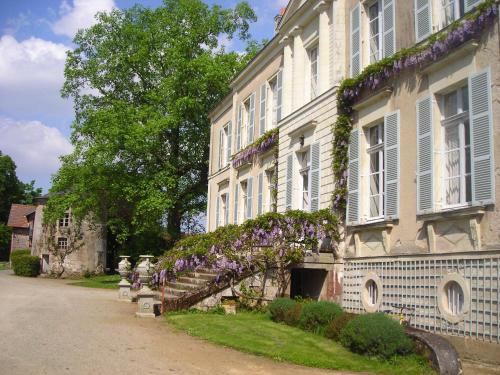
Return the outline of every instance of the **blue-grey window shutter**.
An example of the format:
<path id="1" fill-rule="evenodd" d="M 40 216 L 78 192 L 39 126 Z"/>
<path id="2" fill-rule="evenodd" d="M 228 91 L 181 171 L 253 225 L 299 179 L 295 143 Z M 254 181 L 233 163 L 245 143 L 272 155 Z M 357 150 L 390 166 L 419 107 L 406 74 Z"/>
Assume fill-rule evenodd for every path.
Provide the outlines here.
<path id="1" fill-rule="evenodd" d="M 320 144 L 321 143 L 317 142 L 311 145 L 311 189 L 310 187 L 311 195 L 311 200 L 310 207 L 311 211 L 319 211 L 320 193 Z"/>
<path id="2" fill-rule="evenodd" d="M 247 144 L 251 144 L 254 140 L 254 134 L 255 114 L 255 93 L 253 93 L 250 97 L 248 123 L 247 132 Z"/>
<path id="3" fill-rule="evenodd" d="M 395 219 L 399 217 L 399 199 L 400 153 L 400 138 L 400 112 L 398 111 L 387 114 L 384 118 L 384 126 L 385 168 L 385 217 L 388 219 Z"/>
<path id="4" fill-rule="evenodd" d="M 291 154 L 287 156 L 286 175 L 286 210 L 290 210 L 292 208 L 293 186 L 293 155 Z"/>
<path id="5" fill-rule="evenodd" d="M 262 135 L 266 132 L 267 109 L 267 83 L 263 83 L 265 84 L 261 85 L 260 92 L 260 124 L 260 130 L 259 134 Z"/>
<path id="6" fill-rule="evenodd" d="M 215 227 L 218 228 L 220 224 L 220 196 L 217 196 L 216 203 L 216 214 L 215 223 Z"/>
<path id="7" fill-rule="evenodd" d="M 351 10 L 350 19 L 351 40 L 350 51 L 350 58 L 351 62 L 350 71 L 350 76 L 353 77 L 357 76 L 361 70 L 361 43 L 360 12 L 360 7 L 359 3 Z"/>
<path id="8" fill-rule="evenodd" d="M 247 181 L 247 192 L 246 190 L 247 195 L 247 199 L 246 216 L 247 219 L 251 219 L 252 217 L 253 194 L 253 178 L 249 177 Z"/>
<path id="9" fill-rule="evenodd" d="M 263 180 L 264 178 L 263 173 L 260 173 L 258 177 L 258 215 L 261 215 L 263 212 L 263 185 L 264 181 Z"/>
<path id="10" fill-rule="evenodd" d="M 432 13 L 431 0 L 415 0 L 415 29 L 416 41 L 419 42 L 423 40 L 432 34 Z"/>
<path id="11" fill-rule="evenodd" d="M 237 129 L 237 134 L 236 151 L 239 151 L 241 148 L 241 136 L 242 126 L 243 112 L 243 108 L 241 104 L 239 104 L 238 107 Z"/>
<path id="12" fill-rule="evenodd" d="M 358 224 L 360 216 L 359 211 L 359 200 L 360 166 L 359 134 L 359 130 L 355 129 L 351 131 L 349 146 L 349 162 L 348 181 L 347 218 L 347 225 L 353 225 Z"/>
<path id="13" fill-rule="evenodd" d="M 281 120 L 282 116 L 282 102 L 283 96 L 282 83 L 282 79 L 283 73 L 282 75 L 282 70 L 279 70 L 277 76 L 276 85 L 277 105 L 277 110 L 276 108 L 277 114 L 277 118 L 278 122 Z"/>
<path id="14" fill-rule="evenodd" d="M 434 161 L 433 116 L 432 101 L 432 97 L 430 96 L 418 101 L 416 105 L 417 127 L 417 214 L 425 214 L 433 211 L 434 197 L 434 179 L 433 175 Z"/>
<path id="15" fill-rule="evenodd" d="M 224 225 L 228 225 L 229 223 L 229 211 L 230 203 L 229 205 L 230 199 L 229 201 L 230 197 L 229 193 L 230 192 L 226 193 L 225 204 L 225 212 Z"/>
<path id="16" fill-rule="evenodd" d="M 470 11 L 478 5 L 484 1 L 485 0 L 465 0 L 464 2 L 465 8 L 465 12 L 469 12 Z"/>
<path id="17" fill-rule="evenodd" d="M 239 210 L 238 203 L 239 205 L 239 182 L 236 182 L 235 188 L 234 199 L 234 213 L 233 222 L 234 224 L 238 224 Z"/>
<path id="18" fill-rule="evenodd" d="M 469 105 L 471 136 L 471 153 L 472 191 L 473 203 L 482 205 L 494 203 L 495 197 L 493 138 L 492 115 L 492 102 L 490 72 L 489 67 L 488 69 L 472 75 L 469 78 Z"/>
<path id="19" fill-rule="evenodd" d="M 383 57 L 390 57 L 396 52 L 395 39 L 395 1 L 391 0 L 384 0 L 383 3 Z"/>

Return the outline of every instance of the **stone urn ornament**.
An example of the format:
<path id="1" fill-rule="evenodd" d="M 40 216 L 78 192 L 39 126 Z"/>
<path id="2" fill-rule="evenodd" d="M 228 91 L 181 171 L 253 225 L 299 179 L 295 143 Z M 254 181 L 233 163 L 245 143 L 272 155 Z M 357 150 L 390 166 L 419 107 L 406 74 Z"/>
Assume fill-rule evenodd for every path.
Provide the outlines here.
<path id="1" fill-rule="evenodd" d="M 130 256 L 124 255 L 120 256 L 121 260 L 118 265 L 118 271 L 121 277 L 119 284 L 119 300 L 124 301 L 131 302 L 132 298 L 131 293 L 131 285 L 127 278 L 130 273 L 131 269 L 131 264 L 128 259 Z"/>
<path id="2" fill-rule="evenodd" d="M 154 308 L 154 297 L 155 293 L 149 288 L 149 283 L 152 277 L 152 265 L 151 260 L 155 257 L 151 255 L 140 255 L 140 262 L 136 269 L 139 275 L 140 280 L 142 285 L 140 290 L 137 294 L 138 302 L 138 311 L 136 312 L 136 316 L 141 317 L 155 317 Z"/>

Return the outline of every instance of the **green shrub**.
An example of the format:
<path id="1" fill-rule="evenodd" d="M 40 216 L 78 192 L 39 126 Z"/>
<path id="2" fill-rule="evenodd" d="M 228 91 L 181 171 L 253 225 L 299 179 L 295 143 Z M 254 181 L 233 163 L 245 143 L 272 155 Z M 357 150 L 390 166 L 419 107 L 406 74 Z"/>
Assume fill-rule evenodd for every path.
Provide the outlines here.
<path id="1" fill-rule="evenodd" d="M 396 355 L 404 355 L 413 352 L 413 341 L 404 333 L 404 327 L 400 325 L 397 321 L 382 313 L 369 314 L 359 315 L 354 318 L 345 326 L 340 335 L 340 342 L 347 348 L 354 352 L 387 359 Z"/>
<path id="2" fill-rule="evenodd" d="M 295 306 L 292 308 L 285 311 L 284 318 L 284 322 L 288 325 L 293 326 L 297 326 L 299 323 L 302 310 L 304 304 L 297 301 L 296 300 Z"/>
<path id="3" fill-rule="evenodd" d="M 12 261 L 16 258 L 20 256 L 31 255 L 31 250 L 29 249 L 21 249 L 19 250 L 15 250 L 11 253 L 10 258 L 11 262 Z"/>
<path id="4" fill-rule="evenodd" d="M 269 303 L 268 308 L 271 315 L 271 319 L 276 322 L 286 322 L 286 316 L 299 305 L 295 300 L 288 298 L 278 298 Z"/>
<path id="5" fill-rule="evenodd" d="M 20 255 L 22 256 L 17 256 L 12 259 L 12 267 L 16 275 L 21 276 L 31 277 L 35 277 L 39 274 L 40 270 L 40 260 L 38 257 L 29 255 Z"/>
<path id="6" fill-rule="evenodd" d="M 321 301 L 319 302 L 313 302 L 305 304 L 302 309 L 299 324 L 302 329 L 318 333 L 324 333 L 329 323 L 343 312 L 341 306 L 335 303 L 326 301 Z"/>
<path id="7" fill-rule="evenodd" d="M 342 314 L 334 318 L 329 324 L 326 330 L 325 334 L 327 337 L 336 341 L 339 341 L 340 337 L 341 330 L 357 315 L 347 312 L 343 312 Z"/>

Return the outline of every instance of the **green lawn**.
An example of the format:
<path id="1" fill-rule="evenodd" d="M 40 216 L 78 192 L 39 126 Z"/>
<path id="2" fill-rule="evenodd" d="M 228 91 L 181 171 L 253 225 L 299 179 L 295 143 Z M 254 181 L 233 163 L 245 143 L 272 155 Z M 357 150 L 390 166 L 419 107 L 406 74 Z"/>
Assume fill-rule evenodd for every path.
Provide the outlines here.
<path id="1" fill-rule="evenodd" d="M 0 262 L 0 271 L 3 270 L 9 269 L 9 262 Z"/>
<path id="2" fill-rule="evenodd" d="M 70 285 L 92 288 L 111 289 L 118 289 L 118 283 L 120 280 L 120 275 L 103 275 L 101 276 L 93 276 L 89 278 L 83 278 L 76 281 L 70 281 Z"/>
<path id="3" fill-rule="evenodd" d="M 224 315 L 205 313 L 171 313 L 167 315 L 167 322 L 175 327 L 192 335 L 219 344 L 246 352 L 271 358 L 275 360 L 294 363 L 296 364 L 327 369 L 375 373 L 380 374 L 434 374 L 423 359 L 417 356 L 402 357 L 389 361 L 384 361 L 377 359 L 364 357 L 350 352 L 337 343 L 324 337 L 282 324 L 274 323 L 267 314 L 244 312 L 240 312 L 236 315 Z"/>

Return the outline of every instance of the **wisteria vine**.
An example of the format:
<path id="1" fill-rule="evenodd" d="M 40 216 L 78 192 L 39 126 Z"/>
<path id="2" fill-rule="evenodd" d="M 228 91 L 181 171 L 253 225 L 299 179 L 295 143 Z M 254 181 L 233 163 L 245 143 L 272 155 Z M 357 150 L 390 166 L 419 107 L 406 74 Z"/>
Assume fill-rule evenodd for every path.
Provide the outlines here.
<path id="1" fill-rule="evenodd" d="M 232 165 L 234 168 L 238 168 L 246 163 L 252 162 L 256 156 L 260 155 L 268 151 L 278 144 L 279 133 L 278 128 L 274 128 L 264 134 L 260 137 L 254 142 L 246 147 L 238 153 L 233 156 Z"/>
<path id="2" fill-rule="evenodd" d="M 252 220 L 248 220 L 241 225 L 230 225 L 219 228 L 213 232 L 192 236 L 179 241 L 173 249 L 165 253 L 157 264 L 154 279 L 157 283 L 167 280 L 175 279 L 179 274 L 195 271 L 199 269 L 208 269 L 216 273 L 220 277 L 229 275 L 233 277 L 239 277 L 248 271 L 264 271 L 270 268 L 278 268 L 278 282 L 283 293 L 286 289 L 284 272 L 290 264 L 300 262 L 303 258 L 306 251 L 317 251 L 319 243 L 327 237 L 335 242 L 338 240 L 337 219 L 329 210 L 323 210 L 312 213 L 300 211 L 288 211 L 284 214 L 272 213 L 267 213 Z"/>
<path id="3" fill-rule="evenodd" d="M 346 210 L 348 157 L 348 145 L 352 126 L 350 116 L 353 111 L 353 106 L 366 90 L 374 91 L 382 87 L 386 82 L 411 69 L 422 68 L 448 54 L 453 50 L 469 40 L 479 37 L 484 30 L 495 21 L 498 12 L 496 0 L 488 0 L 478 6 L 476 10 L 466 15 L 461 19 L 456 21 L 440 32 L 431 36 L 423 42 L 414 47 L 402 50 L 395 54 L 365 68 L 361 74 L 356 77 L 345 79 L 341 84 L 337 92 L 337 108 L 339 115 L 333 125 L 334 143 L 332 153 L 333 158 L 332 167 L 337 183 L 333 193 L 332 201 L 333 207 L 341 216 Z"/>

